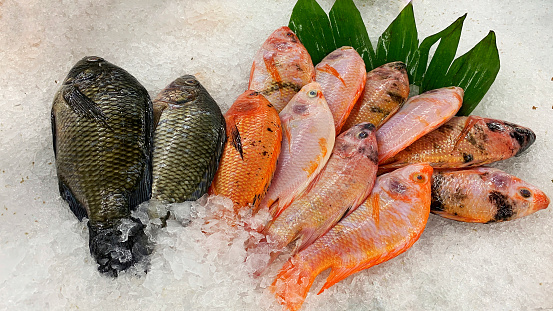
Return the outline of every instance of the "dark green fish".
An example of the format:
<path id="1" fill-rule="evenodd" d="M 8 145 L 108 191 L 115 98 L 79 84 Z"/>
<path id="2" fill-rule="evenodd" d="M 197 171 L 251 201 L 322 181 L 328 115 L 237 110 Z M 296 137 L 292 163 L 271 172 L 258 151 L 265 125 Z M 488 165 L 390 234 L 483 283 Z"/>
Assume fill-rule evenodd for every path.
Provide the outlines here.
<path id="1" fill-rule="evenodd" d="M 226 138 L 225 129 L 225 120 L 218 105 L 194 76 L 186 75 L 178 78 L 161 91 L 154 101 L 155 120 L 159 120 L 154 138 L 152 198 L 165 203 L 175 203 L 190 200 L 196 200 L 206 193 L 213 179 L 217 169 Z"/>
<path id="2" fill-rule="evenodd" d="M 131 217 L 131 211 L 140 203 L 149 199 L 151 192 L 151 162 L 153 127 L 153 113 L 151 100 L 145 88 L 129 73 L 99 57 L 92 56 L 83 58 L 71 69 L 62 86 L 55 96 L 51 116 L 52 120 L 53 142 L 60 193 L 79 220 L 88 217 L 90 251 L 99 265 L 99 271 L 114 276 L 147 256 L 150 251 L 147 237 L 143 231 L 144 225 L 137 219 Z"/>

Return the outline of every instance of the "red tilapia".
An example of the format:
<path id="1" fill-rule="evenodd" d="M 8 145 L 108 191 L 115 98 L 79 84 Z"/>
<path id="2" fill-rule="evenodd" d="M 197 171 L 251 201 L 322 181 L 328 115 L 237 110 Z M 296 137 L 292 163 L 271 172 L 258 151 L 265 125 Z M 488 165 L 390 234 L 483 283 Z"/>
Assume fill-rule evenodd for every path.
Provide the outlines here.
<path id="1" fill-rule="evenodd" d="M 332 155 L 323 170 L 309 186 L 308 190 L 268 224 L 264 231 L 270 246 L 275 249 L 277 253 L 297 238 L 296 250 L 303 249 L 331 228 L 345 213 L 352 211 L 360 205 L 370 193 L 374 184 L 377 168 L 377 151 L 374 125 L 368 123 L 362 123 L 337 137 Z"/>
<path id="2" fill-rule="evenodd" d="M 442 125 L 454 116 L 461 106 L 464 93 L 463 89 L 456 87 L 448 87 L 429 91 L 420 95 L 414 96 L 408 99 L 400 110 L 387 121 L 376 133 L 378 144 L 379 160 L 379 164 L 394 156 L 419 138 Z"/>
<path id="3" fill-rule="evenodd" d="M 365 87 L 362 95 L 354 106 L 342 129 L 344 131 L 361 122 L 368 122 L 373 124 L 377 129 L 402 106 L 409 94 L 409 84 L 406 66 L 403 62 L 398 61 L 382 65 L 367 73 Z"/>
<path id="4" fill-rule="evenodd" d="M 361 94 L 365 85 L 366 77 L 366 68 L 363 60 L 354 48 L 348 46 L 344 46 L 330 53 L 315 67 L 316 75 L 315 80 L 320 84 L 330 109 L 333 113 L 336 134 L 341 133 L 341 129 L 349 115 L 351 110 L 357 101 Z"/>
<path id="5" fill-rule="evenodd" d="M 543 192 L 532 185 L 516 177 L 494 168 L 483 167 L 472 169 L 435 171 L 433 176 L 432 191 L 432 203 L 431 207 L 432 213 L 451 219 L 459 221 L 485 223 L 507 221 L 529 215 L 539 210 L 547 208 L 550 202 L 548 197 Z"/>
<path id="6" fill-rule="evenodd" d="M 385 161 L 380 165 L 378 169 L 387 170 L 398 168 L 413 163 L 427 162 L 435 168 L 458 168 L 479 166 L 506 159 L 519 154 L 528 148 L 535 140 L 535 133 L 527 128 L 504 121 L 473 116 L 468 117 L 454 117 L 442 126 L 420 138 L 395 156 Z"/>
<path id="7" fill-rule="evenodd" d="M 221 195 L 228 197 L 233 201 L 236 214 L 243 208 L 250 206 L 255 210 L 266 192 L 275 170 L 277 161 L 280 151 L 282 136 L 280 119 L 274 107 L 260 94 L 251 89 L 240 95 L 225 115 L 227 139 L 217 172 L 209 191 L 210 194 Z"/>
<path id="8" fill-rule="evenodd" d="M 268 191 L 260 205 L 260 209 L 269 209 L 272 215 L 278 214 L 303 192 L 312 180 L 317 176 L 328 161 L 335 142 L 334 122 L 332 114 L 322 93 L 320 86 L 317 82 L 312 82 L 301 89 L 280 113 L 283 131 L 283 139 L 281 151 L 277 164 L 277 169 Z"/>
<path id="9" fill-rule="evenodd" d="M 423 231 L 429 216 L 432 167 L 425 164 L 417 164 L 408 166 L 377 178 L 373 191 L 364 203 L 352 213 L 340 221 L 329 231 L 309 246 L 292 257 L 283 267 L 276 278 L 271 288 L 280 303 L 291 310 L 299 310 L 314 280 L 323 271 L 331 267 L 331 273 L 319 293 L 352 274 L 389 260 L 405 251 L 415 243 Z"/>
<path id="10" fill-rule="evenodd" d="M 313 81 L 315 77 L 315 72 L 310 55 L 294 33 L 289 28 L 284 26 L 274 31 L 264 43 L 261 48 L 255 56 L 250 75 L 249 85 L 249 89 L 257 91 L 263 94 L 276 109 L 279 112 L 283 109 L 294 95 L 305 85 Z"/>

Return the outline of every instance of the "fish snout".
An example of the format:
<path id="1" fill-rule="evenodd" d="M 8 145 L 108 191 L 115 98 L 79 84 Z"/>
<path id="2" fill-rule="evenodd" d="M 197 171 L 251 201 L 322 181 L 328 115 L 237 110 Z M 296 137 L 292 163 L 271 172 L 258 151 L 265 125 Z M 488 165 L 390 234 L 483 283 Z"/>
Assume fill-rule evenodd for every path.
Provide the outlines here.
<path id="1" fill-rule="evenodd" d="M 511 127 L 510 136 L 517 141 L 520 146 L 520 148 L 516 155 L 517 156 L 526 150 L 535 142 L 536 136 L 534 132 L 528 128 L 516 125 L 511 123 L 505 122 L 505 125 Z"/>
<path id="2" fill-rule="evenodd" d="M 533 199 L 534 207 L 534 211 L 542 210 L 547 208 L 550 202 L 550 200 L 547 195 L 543 192 L 539 190 L 537 190 L 534 195 L 534 201 Z"/>
<path id="3" fill-rule="evenodd" d="M 389 63 L 389 67 L 390 67 L 396 70 L 401 71 L 406 71 L 407 69 L 406 64 L 400 61 L 396 61 L 396 62 Z"/>

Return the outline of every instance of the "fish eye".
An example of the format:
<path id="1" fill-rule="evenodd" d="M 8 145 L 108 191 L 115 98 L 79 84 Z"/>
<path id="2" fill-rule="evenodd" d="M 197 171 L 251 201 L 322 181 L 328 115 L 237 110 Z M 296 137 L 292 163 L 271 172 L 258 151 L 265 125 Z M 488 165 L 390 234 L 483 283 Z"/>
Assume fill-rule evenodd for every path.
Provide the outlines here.
<path id="1" fill-rule="evenodd" d="M 363 139 L 368 137 L 368 134 L 366 132 L 362 131 L 363 132 L 359 132 L 357 136 L 359 139 Z"/>
<path id="2" fill-rule="evenodd" d="M 412 175 L 412 180 L 418 183 L 422 183 L 426 182 L 426 176 L 420 173 L 416 173 Z"/>
<path id="3" fill-rule="evenodd" d="M 308 96 L 312 98 L 316 97 L 318 93 L 316 90 L 312 90 L 308 92 Z"/>
<path id="4" fill-rule="evenodd" d="M 526 188 L 523 188 L 519 190 L 520 195 L 525 198 L 527 198 L 531 197 L 532 194 L 531 194 L 530 190 Z"/>
<path id="5" fill-rule="evenodd" d="M 193 79 L 186 79 L 184 82 L 186 85 L 193 86 L 197 84 L 197 81 Z"/>

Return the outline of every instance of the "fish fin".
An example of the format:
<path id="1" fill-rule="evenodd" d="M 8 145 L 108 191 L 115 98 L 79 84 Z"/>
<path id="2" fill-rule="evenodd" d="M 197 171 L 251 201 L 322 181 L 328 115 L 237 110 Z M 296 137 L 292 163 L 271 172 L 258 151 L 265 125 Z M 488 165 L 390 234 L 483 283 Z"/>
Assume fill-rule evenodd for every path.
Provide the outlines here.
<path id="1" fill-rule="evenodd" d="M 242 160 L 243 160 L 243 151 L 240 133 L 235 123 L 233 121 L 231 124 L 230 132 L 230 136 L 232 140 L 231 142 L 233 147 L 238 151 L 240 155 Z"/>
<path id="2" fill-rule="evenodd" d="M 263 60 L 269 74 L 274 81 L 280 86 L 282 83 L 282 79 L 275 64 L 275 56 L 276 52 L 271 51 L 266 53 L 263 56 Z"/>
<path id="3" fill-rule="evenodd" d="M 98 107 L 94 101 L 93 101 L 79 90 L 79 88 L 73 85 L 63 87 L 62 95 L 67 104 L 72 108 L 74 112 L 81 116 L 84 116 L 90 119 L 93 119 L 100 123 L 104 126 L 111 129 L 107 123 L 107 118 L 103 111 Z"/>
<path id="4" fill-rule="evenodd" d="M 379 193 L 375 193 L 368 199 L 371 199 L 372 211 L 372 217 L 376 226 L 378 227 L 379 226 L 380 214 L 380 197 Z"/>
<path id="5" fill-rule="evenodd" d="M 455 138 L 455 143 L 452 149 L 453 150 L 457 149 L 458 146 L 461 141 L 465 138 L 468 133 L 474 126 L 478 121 L 482 120 L 482 118 L 478 116 L 469 116 L 466 121 L 466 123 L 463 129 L 456 139 Z"/>
<path id="6" fill-rule="evenodd" d="M 318 273 L 310 269 L 308 265 L 292 258 L 283 266 L 270 287 L 271 292 L 275 295 L 279 304 L 284 305 L 289 310 L 299 310 L 305 299 Z"/>
<path id="7" fill-rule="evenodd" d="M 360 265 L 356 265 L 352 267 L 332 267 L 331 272 L 327 279 L 325 283 L 317 294 L 321 294 L 321 293 L 335 284 L 340 281 L 355 273 L 370 267 L 375 264 L 370 261 L 369 265 L 365 264 Z"/>
<path id="8" fill-rule="evenodd" d="M 208 165 L 205 173 L 201 180 L 196 189 L 186 200 L 196 200 L 198 199 L 208 192 L 215 175 L 219 166 L 220 161 L 226 140 L 226 135 L 224 118 L 222 118 L 222 122 L 219 129 L 219 137 L 215 151 L 212 156 Z"/>
<path id="9" fill-rule="evenodd" d="M 328 73 L 334 76 L 340 80 L 345 87 L 347 87 L 347 86 L 344 80 L 341 76 L 339 72 L 334 68 L 328 64 L 324 64 L 324 65 L 317 68 L 317 70 Z"/>
<path id="10" fill-rule="evenodd" d="M 251 84 L 253 80 L 254 73 L 256 66 L 255 67 L 256 62 L 254 61 L 252 64 L 252 66 L 250 71 L 250 75 L 248 85 L 248 89 L 251 89 Z"/>
<path id="11" fill-rule="evenodd" d="M 58 181 L 60 195 L 69 205 L 70 209 L 73 213 L 81 222 L 83 218 L 88 217 L 87 212 L 83 205 L 78 201 L 73 193 L 70 189 L 65 183 L 65 182 L 60 179 Z"/>
<path id="12" fill-rule="evenodd" d="M 161 116 L 164 110 L 168 108 L 168 104 L 166 102 L 162 101 L 156 101 L 153 105 L 153 120 L 154 132 L 157 127 Z"/>
<path id="13" fill-rule="evenodd" d="M 56 159 L 57 151 L 57 142 L 56 121 L 54 112 L 54 108 L 52 106 L 51 115 L 51 127 L 52 133 L 53 145 L 54 155 Z"/>

